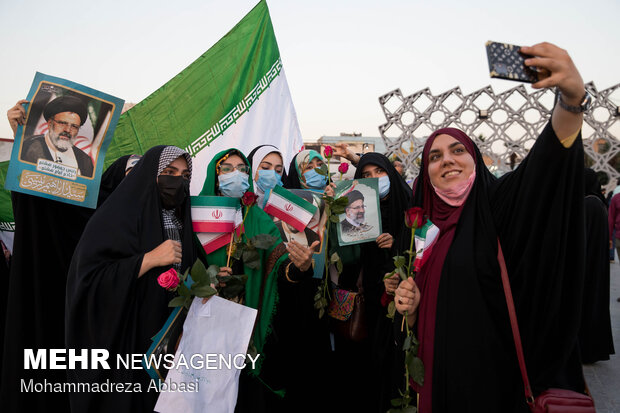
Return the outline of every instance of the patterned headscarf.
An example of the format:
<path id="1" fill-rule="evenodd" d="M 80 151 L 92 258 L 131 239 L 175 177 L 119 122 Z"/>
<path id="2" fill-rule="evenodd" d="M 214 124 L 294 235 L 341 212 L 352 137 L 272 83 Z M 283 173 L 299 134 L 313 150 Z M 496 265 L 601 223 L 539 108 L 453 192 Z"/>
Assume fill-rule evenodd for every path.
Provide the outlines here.
<path id="1" fill-rule="evenodd" d="M 162 208 L 162 220 L 166 238 L 180 242 L 181 242 L 181 232 L 183 229 L 183 225 L 176 213 L 175 209 L 169 210 Z M 191 156 L 186 152 L 175 146 L 167 146 L 162 151 L 160 156 L 157 176 L 160 176 L 163 170 L 170 165 L 173 161 L 182 156 L 186 159 L 191 181 L 192 165 Z M 180 263 L 173 265 L 176 270 L 180 271 Z"/>

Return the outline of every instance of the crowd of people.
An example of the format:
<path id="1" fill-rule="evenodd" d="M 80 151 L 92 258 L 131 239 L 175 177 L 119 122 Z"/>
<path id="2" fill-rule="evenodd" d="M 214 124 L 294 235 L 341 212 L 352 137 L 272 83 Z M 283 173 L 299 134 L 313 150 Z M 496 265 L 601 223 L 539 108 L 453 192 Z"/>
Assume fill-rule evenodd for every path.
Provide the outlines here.
<path id="1" fill-rule="evenodd" d="M 528 412 L 500 276 L 499 250 L 503 251 L 520 329 L 529 378 L 535 395 L 551 387 L 587 393 L 581 364 L 605 360 L 614 352 L 609 319 L 609 232 L 620 219 L 620 196 L 613 197 L 608 226 L 606 204 L 593 171 L 584 170 L 584 153 L 580 134 L 585 86 L 568 53 L 552 44 L 542 43 L 522 50 L 531 56 L 525 64 L 537 67 L 541 78 L 533 88 L 558 88 L 559 100 L 548 123 L 527 156 L 516 169 L 498 179 L 489 172 L 474 141 L 459 129 L 441 128 L 430 135 L 423 149 L 420 172 L 411 189 L 403 177 L 402 162 L 378 153 L 355 154 L 342 145 L 335 152 L 356 166 L 354 179 L 377 178 L 382 232 L 374 241 L 340 246 L 333 225 L 322 254 L 339 257 L 342 268 L 333 263 L 325 275 L 331 287 L 364 293 L 366 338 L 355 342 L 333 332 L 329 317 L 319 318 L 314 296 L 324 281 L 316 277 L 314 260 L 323 238 L 304 234 L 286 237 L 286 228 L 263 210 L 273 188 L 302 189 L 333 198 L 335 187 L 318 169 L 327 161 L 320 153 L 308 149 L 297 153 L 288 167 L 279 148 L 263 144 L 247 154 L 233 147 L 217 153 L 208 165 L 193 165 L 191 155 L 178 147 L 162 145 L 151 148 L 141 156 L 128 154 L 114 162 L 102 176 L 98 207 L 92 210 L 18 193 L 12 193 L 16 230 L 7 299 L 1 383 L 2 411 L 152 412 L 159 394 L 155 392 L 116 393 L 24 394 L 19 380 L 30 379 L 97 383 L 107 381 L 145 384 L 151 379 L 145 370 L 110 369 L 28 370 L 23 366 L 23 348 L 109 349 L 111 355 L 145 353 L 171 313 L 168 303 L 174 294 L 159 286 L 156 278 L 171 267 L 182 273 L 199 260 L 219 268 L 218 276 L 248 275 L 241 303 L 258 310 L 251 344 L 262 357 L 257 367 L 240 374 L 236 412 L 333 411 L 386 412 L 409 386 L 419 396 L 412 399 L 421 412 Z M 276 242 L 259 252 L 258 264 L 230 259 L 227 245 L 207 254 L 192 231 L 189 185 L 194 168 L 206 167 L 206 178 L 199 195 L 240 198 L 249 190 L 259 196 L 255 206 L 243 206 L 245 237 L 268 234 Z M 388 275 L 395 269 L 394 258 L 410 248 L 411 230 L 405 219 L 406 209 L 419 207 L 440 233 L 414 279 Z M 64 99 L 49 109 L 49 134 L 36 138 L 42 148 L 68 139 L 83 117 L 75 101 Z M 419 340 L 418 355 L 424 365 L 423 384 L 405 380 L 403 314 Z M 343 228 L 360 228 L 365 202 L 360 191 L 352 191 Z M 25 121 L 24 100 L 7 112 L 13 130 Z M 393 318 L 388 317 L 390 304 L 397 310 Z"/>

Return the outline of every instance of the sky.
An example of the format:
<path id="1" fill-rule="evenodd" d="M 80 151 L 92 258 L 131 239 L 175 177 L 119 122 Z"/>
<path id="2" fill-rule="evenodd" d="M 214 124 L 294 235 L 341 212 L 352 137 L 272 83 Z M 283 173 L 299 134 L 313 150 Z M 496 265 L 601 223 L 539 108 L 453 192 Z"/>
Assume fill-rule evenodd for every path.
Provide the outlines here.
<path id="1" fill-rule="evenodd" d="M 599 91 L 620 83 L 620 1 L 614 0 L 493 2 L 474 0 L 419 1 L 319 0 L 310 1 L 268 0 L 268 4 L 284 67 L 304 140 L 355 132 L 368 136 L 379 136 L 378 126 L 386 122 L 377 97 L 398 88 L 407 96 L 428 86 L 434 95 L 459 86 L 466 95 L 491 84 L 496 93 L 517 86 L 513 81 L 490 79 L 484 45 L 487 39 L 526 46 L 546 41 L 556 44 L 569 52 L 586 82 L 593 81 Z M 88 2 L 74 0 L 18 1 L 0 0 L 0 107 L 3 115 L 0 121 L 0 138 L 9 138 L 12 133 L 4 113 L 27 94 L 37 71 L 77 82 L 134 103 L 139 102 L 173 77 L 217 42 L 256 4 L 256 0 L 136 0 Z"/>

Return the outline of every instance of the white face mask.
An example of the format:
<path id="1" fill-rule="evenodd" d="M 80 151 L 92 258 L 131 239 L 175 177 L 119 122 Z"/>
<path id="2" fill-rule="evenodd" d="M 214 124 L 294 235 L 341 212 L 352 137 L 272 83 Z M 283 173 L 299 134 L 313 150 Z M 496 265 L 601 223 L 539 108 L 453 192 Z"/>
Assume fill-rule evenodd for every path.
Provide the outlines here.
<path id="1" fill-rule="evenodd" d="M 379 195 L 381 199 L 384 198 L 388 195 L 390 188 L 390 183 L 389 176 L 386 175 L 378 178 L 378 183 Z"/>
<path id="2" fill-rule="evenodd" d="M 241 172 L 236 169 L 233 172 L 222 174 L 218 176 L 219 188 L 221 195 L 236 198 L 241 198 L 245 192 L 249 189 L 249 175 Z"/>

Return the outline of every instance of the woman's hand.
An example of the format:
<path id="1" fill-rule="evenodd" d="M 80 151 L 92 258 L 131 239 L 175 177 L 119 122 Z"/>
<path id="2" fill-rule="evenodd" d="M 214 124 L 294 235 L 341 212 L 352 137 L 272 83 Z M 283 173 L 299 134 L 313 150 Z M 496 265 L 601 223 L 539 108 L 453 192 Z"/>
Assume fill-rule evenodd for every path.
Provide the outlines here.
<path id="1" fill-rule="evenodd" d="M 153 268 L 166 266 L 178 263 L 181 263 L 182 253 L 181 243 L 173 240 L 166 240 L 154 249 L 144 255 L 138 277 L 140 277 Z"/>
<path id="2" fill-rule="evenodd" d="M 351 162 L 354 166 L 359 163 L 360 157 L 348 147 L 348 144 L 343 142 L 335 144 L 332 148 L 334 149 L 333 155 L 343 157 Z"/>
<path id="3" fill-rule="evenodd" d="M 386 293 L 390 295 L 395 295 L 395 291 L 397 288 L 400 280 L 400 276 L 397 274 L 393 274 L 392 276 L 388 278 L 383 280 L 385 288 Z M 386 277 L 389 274 L 385 274 Z"/>
<path id="4" fill-rule="evenodd" d="M 319 245 L 319 241 L 314 241 L 311 245 L 307 247 L 299 243 L 294 240 L 290 240 L 286 246 L 286 248 L 289 254 L 289 257 L 294 266 L 297 267 L 300 271 L 304 272 L 308 270 L 312 263 L 312 256 L 313 256 L 315 247 Z"/>
<path id="5" fill-rule="evenodd" d="M 567 51 L 549 43 L 543 42 L 530 47 L 521 47 L 521 52 L 535 56 L 524 61 L 527 66 L 535 66 L 538 70 L 540 80 L 531 86 L 536 89 L 555 87 L 559 88 L 563 102 L 571 106 L 579 106 L 585 94 L 585 88 L 583 80 Z M 555 132 L 560 141 L 564 140 L 574 134 L 580 129 L 583 117 L 581 113 L 574 113 L 564 110 L 560 105 L 556 105 L 553 112 L 552 125 Z"/>
<path id="6" fill-rule="evenodd" d="M 391 234 L 387 233 L 382 233 L 377 237 L 376 242 L 379 248 L 385 249 L 389 249 L 392 247 L 393 243 L 393 238 Z"/>
<path id="7" fill-rule="evenodd" d="M 231 276 L 232 274 L 232 268 L 230 267 L 220 267 L 217 277 L 224 277 Z M 226 287 L 226 283 L 224 282 L 219 282 L 219 287 Z"/>
<path id="8" fill-rule="evenodd" d="M 335 189 L 336 187 L 335 183 L 331 182 L 328 186 L 327 185 L 324 191 L 325 195 L 332 197 L 334 197 L 335 193 Z"/>
<path id="9" fill-rule="evenodd" d="M 395 292 L 395 302 L 396 310 L 401 314 L 408 313 L 408 321 L 409 327 L 413 327 L 414 322 L 417 318 L 417 311 L 420 300 L 420 292 L 412 277 L 410 277 L 406 280 L 401 282 Z"/>
<path id="10" fill-rule="evenodd" d="M 18 125 L 24 125 L 26 117 L 26 113 L 24 107 L 21 105 L 30 103 L 28 102 L 30 101 L 22 99 L 17 102 L 14 107 L 13 107 L 7 111 L 7 117 L 14 134 L 15 136 L 17 129 Z"/>

